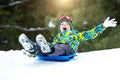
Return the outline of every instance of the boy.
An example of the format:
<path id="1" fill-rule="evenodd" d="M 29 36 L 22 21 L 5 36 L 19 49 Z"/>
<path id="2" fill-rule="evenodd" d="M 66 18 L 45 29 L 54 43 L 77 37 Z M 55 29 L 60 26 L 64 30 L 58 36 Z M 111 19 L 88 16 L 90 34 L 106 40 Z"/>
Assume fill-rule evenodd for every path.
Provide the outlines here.
<path id="1" fill-rule="evenodd" d="M 117 26 L 117 21 L 116 23 L 115 19 L 111 19 L 111 21 L 109 17 L 104 21 L 105 22 L 92 29 L 87 31 L 79 32 L 76 30 L 74 30 L 72 22 L 72 18 L 68 16 L 63 16 L 59 18 L 58 25 L 59 31 L 60 31 L 53 40 L 53 42 L 51 43 L 47 42 L 43 35 L 40 34 L 36 36 L 36 43 L 33 42 L 29 39 L 28 38 L 25 34 L 21 34 L 19 37 L 19 41 L 20 43 L 23 47 L 26 54 L 30 56 L 65 56 L 75 53 L 77 53 L 78 47 L 80 43 L 81 42 L 85 40 L 93 39 L 97 37 L 99 35 L 108 27 L 113 27 Z"/>

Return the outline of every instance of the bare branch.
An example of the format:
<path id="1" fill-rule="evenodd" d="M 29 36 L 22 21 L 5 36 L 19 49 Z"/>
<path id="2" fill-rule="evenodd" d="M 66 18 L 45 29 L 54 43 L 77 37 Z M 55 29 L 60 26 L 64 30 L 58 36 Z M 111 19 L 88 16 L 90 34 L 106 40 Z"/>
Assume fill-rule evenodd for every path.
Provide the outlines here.
<path id="1" fill-rule="evenodd" d="M 47 30 L 47 28 L 39 28 L 41 27 L 35 28 L 28 28 L 30 29 L 19 26 L 16 26 L 12 27 L 9 25 L 0 25 L 0 28 L 13 28 L 25 31 L 36 31 Z"/>
<path id="2" fill-rule="evenodd" d="M 21 4 L 29 0 L 22 0 L 24 1 L 19 1 L 11 2 L 7 5 L 0 5 L 0 8 L 4 8 L 14 6 L 18 4 Z"/>

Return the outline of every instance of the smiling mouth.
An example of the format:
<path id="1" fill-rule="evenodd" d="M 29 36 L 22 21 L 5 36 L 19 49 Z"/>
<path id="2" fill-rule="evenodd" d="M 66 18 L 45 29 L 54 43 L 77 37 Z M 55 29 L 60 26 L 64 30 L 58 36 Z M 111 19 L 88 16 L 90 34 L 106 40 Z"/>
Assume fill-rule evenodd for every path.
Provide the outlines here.
<path id="1" fill-rule="evenodd" d="M 63 28 L 63 30 L 67 30 L 67 28 Z"/>

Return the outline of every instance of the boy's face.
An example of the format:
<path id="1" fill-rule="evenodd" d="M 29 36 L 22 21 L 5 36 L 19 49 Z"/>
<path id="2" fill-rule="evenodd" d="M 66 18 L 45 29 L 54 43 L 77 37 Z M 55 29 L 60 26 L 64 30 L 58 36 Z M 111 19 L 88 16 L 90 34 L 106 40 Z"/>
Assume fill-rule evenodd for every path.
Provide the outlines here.
<path id="1" fill-rule="evenodd" d="M 70 26 L 68 22 L 62 22 L 60 26 L 60 28 L 61 32 L 66 30 L 70 30 Z"/>

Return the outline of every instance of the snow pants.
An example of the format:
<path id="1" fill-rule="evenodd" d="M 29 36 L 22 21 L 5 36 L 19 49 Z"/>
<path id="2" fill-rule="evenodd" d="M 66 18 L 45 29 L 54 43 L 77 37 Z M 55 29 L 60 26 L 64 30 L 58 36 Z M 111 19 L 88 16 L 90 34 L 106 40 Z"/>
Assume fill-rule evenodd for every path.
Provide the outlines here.
<path id="1" fill-rule="evenodd" d="M 40 48 L 38 48 L 38 49 L 35 54 L 35 55 L 40 56 L 65 56 L 75 53 L 74 51 L 69 45 L 65 44 L 55 44 L 54 46 L 53 44 L 51 50 L 52 48 L 52 52 L 47 54 L 41 52 Z"/>

